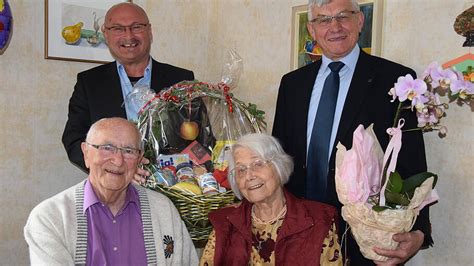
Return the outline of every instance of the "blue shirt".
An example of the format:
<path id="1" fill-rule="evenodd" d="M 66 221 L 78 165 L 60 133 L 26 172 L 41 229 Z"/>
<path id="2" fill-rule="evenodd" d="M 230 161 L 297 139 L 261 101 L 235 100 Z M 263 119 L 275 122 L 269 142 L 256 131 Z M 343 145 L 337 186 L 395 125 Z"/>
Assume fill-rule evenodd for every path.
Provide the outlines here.
<path id="1" fill-rule="evenodd" d="M 340 84 L 333 124 L 331 136 L 328 162 L 330 158 L 337 132 L 345 101 L 360 52 L 360 47 L 356 44 L 356 45 L 349 54 L 339 60 L 337 60 L 345 64 L 339 72 L 340 80 Z M 313 126 L 322 92 L 325 80 L 331 71 L 328 66 L 333 61 L 325 56 L 323 54 L 322 58 L 322 62 L 317 75 L 313 88 L 311 96 L 308 114 L 307 129 L 307 152 L 309 149 L 309 145 L 313 128 Z"/>
<path id="2" fill-rule="evenodd" d="M 133 91 L 134 87 L 141 87 L 145 86 L 150 88 L 151 84 L 151 79 L 152 61 L 151 56 L 148 64 L 145 69 L 143 77 L 133 86 L 130 81 L 123 65 L 117 61 L 116 62 L 118 74 L 119 74 L 122 91 L 126 111 L 127 119 L 131 121 L 138 121 L 138 113 L 143 106 L 139 106 L 138 104 L 134 104 L 127 100 L 129 94 Z"/>

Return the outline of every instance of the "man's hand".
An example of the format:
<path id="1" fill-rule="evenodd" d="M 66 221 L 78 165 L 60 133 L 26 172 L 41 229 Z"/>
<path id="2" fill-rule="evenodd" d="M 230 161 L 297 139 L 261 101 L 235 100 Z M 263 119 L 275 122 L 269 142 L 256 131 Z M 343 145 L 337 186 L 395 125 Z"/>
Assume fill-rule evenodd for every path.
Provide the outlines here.
<path id="1" fill-rule="evenodd" d="M 147 158 L 143 157 L 142 158 L 136 172 L 134 176 L 134 180 L 133 181 L 139 184 L 143 184 L 146 182 L 146 178 L 152 174 L 141 166 L 144 165 L 149 164 L 150 161 Z"/>
<path id="2" fill-rule="evenodd" d="M 394 250 L 390 250 L 374 247 L 374 251 L 379 255 L 385 256 L 391 258 L 388 260 L 383 262 L 381 261 L 373 261 L 378 265 L 396 265 L 404 262 L 413 256 L 419 250 L 423 243 L 424 239 L 424 235 L 421 231 L 417 230 L 416 231 L 405 233 L 399 233 L 393 235 L 393 240 L 399 243 L 398 247 Z"/>

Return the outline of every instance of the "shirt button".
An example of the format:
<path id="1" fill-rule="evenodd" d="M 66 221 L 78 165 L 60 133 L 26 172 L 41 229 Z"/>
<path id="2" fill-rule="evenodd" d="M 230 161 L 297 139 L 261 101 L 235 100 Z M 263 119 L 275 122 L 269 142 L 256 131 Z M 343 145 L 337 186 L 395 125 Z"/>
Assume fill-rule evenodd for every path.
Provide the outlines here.
<path id="1" fill-rule="evenodd" d="M 117 251 L 119 249 L 117 247 L 113 247 L 113 251 Z"/>
<path id="2" fill-rule="evenodd" d="M 115 224 L 116 222 L 115 218 L 112 222 Z"/>

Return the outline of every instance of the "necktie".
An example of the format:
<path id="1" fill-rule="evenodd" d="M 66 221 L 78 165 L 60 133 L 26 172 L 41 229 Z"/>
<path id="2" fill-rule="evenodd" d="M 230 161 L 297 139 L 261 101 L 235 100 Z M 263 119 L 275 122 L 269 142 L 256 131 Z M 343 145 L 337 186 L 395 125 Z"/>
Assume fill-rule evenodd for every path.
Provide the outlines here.
<path id="1" fill-rule="evenodd" d="M 331 72 L 325 80 L 314 123 L 310 140 L 307 162 L 307 183 L 306 198 L 325 202 L 326 198 L 326 194 L 328 167 L 330 142 L 334 116 L 339 88 L 339 71 L 345 64 L 341 62 L 333 62 L 329 64 Z"/>

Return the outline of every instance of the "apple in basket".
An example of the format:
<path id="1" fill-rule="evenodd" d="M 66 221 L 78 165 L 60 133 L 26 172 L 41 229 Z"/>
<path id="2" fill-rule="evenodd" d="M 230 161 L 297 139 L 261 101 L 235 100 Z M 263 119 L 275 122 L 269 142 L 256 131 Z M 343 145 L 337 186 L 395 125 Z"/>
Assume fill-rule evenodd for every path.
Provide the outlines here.
<path id="1" fill-rule="evenodd" d="M 196 139 L 199 134 L 199 126 L 196 122 L 192 121 L 185 121 L 181 124 L 180 129 L 180 135 L 183 139 L 191 141 Z"/>

